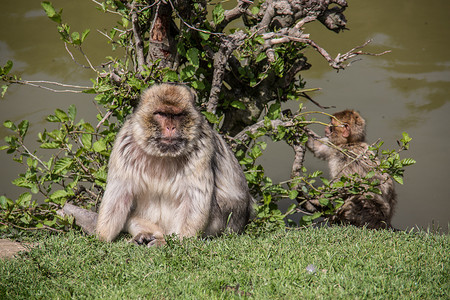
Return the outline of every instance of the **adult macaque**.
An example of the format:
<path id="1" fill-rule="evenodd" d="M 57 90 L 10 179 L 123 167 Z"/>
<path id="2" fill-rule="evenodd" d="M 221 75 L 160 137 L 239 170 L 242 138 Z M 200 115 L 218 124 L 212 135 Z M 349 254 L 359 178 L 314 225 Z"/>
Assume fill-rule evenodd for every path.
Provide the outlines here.
<path id="1" fill-rule="evenodd" d="M 345 110 L 334 114 L 329 126 L 325 128 L 325 132 L 326 138 L 318 139 L 310 134 L 306 147 L 312 151 L 316 157 L 326 160 L 328 163 L 331 175 L 333 179 L 343 176 L 349 176 L 356 173 L 363 177 L 371 170 L 374 164 L 369 160 L 368 155 L 370 152 L 368 144 L 365 143 L 365 121 L 355 110 Z M 396 203 L 396 195 L 392 178 L 386 174 L 376 173 L 371 180 L 379 180 L 381 194 L 370 193 L 368 194 L 351 196 L 343 201 L 345 202 L 331 219 L 332 222 L 339 222 L 372 228 L 390 228 L 394 207 Z"/>
<path id="2" fill-rule="evenodd" d="M 242 170 L 233 154 L 219 134 L 214 131 L 195 107 L 195 96 L 189 88 L 181 85 L 162 84 L 153 86 L 144 92 L 135 113 L 126 122 L 118 134 L 110 158 L 106 190 L 100 207 L 96 231 L 98 238 L 104 241 L 112 241 L 122 230 L 130 233 L 137 244 L 158 245 L 164 244 L 164 235 L 176 234 L 181 237 L 194 236 L 201 233 L 205 235 L 216 235 L 228 228 L 236 232 L 242 232 L 252 213 L 253 199 L 249 193 L 248 187 Z"/>

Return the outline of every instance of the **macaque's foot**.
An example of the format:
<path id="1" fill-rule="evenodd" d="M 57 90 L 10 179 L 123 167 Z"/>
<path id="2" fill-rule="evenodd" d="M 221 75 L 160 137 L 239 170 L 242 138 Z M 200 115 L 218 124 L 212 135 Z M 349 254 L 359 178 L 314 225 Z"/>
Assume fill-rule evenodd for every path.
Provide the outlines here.
<path id="1" fill-rule="evenodd" d="M 153 234 L 149 233 L 139 233 L 134 237 L 132 241 L 137 245 L 146 245 L 147 247 L 160 246 L 164 245 L 165 244 L 165 240 L 156 238 Z"/>
<path id="2" fill-rule="evenodd" d="M 138 245 L 146 245 L 155 240 L 156 238 L 153 234 L 149 233 L 139 233 L 133 238 L 133 242 Z"/>
<path id="3" fill-rule="evenodd" d="M 154 247 L 152 246 L 159 247 L 165 245 L 166 243 L 164 239 L 160 239 L 156 238 L 155 239 L 148 243 L 147 246 L 148 247 Z"/>

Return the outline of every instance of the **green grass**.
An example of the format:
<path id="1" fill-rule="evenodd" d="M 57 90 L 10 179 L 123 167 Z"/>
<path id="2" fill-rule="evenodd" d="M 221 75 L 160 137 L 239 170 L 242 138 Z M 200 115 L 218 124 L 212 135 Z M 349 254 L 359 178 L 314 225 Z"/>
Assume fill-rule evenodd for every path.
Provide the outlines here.
<path id="1" fill-rule="evenodd" d="M 160 248 L 145 248 L 126 243 L 125 239 L 110 244 L 98 242 L 94 238 L 71 233 L 40 238 L 40 246 L 18 258 L 0 261 L 0 299 L 71 298 L 144 299 L 220 299 L 239 298 L 274 299 L 450 299 L 450 236 L 422 233 L 411 233 L 367 230 L 350 227 L 331 227 L 316 229 L 311 228 L 268 234 L 264 237 L 237 236 L 233 235 L 209 240 L 189 239 L 183 241 L 171 240 L 167 246 Z M 310 264 L 314 265 L 317 271 L 310 274 L 306 268 Z"/>

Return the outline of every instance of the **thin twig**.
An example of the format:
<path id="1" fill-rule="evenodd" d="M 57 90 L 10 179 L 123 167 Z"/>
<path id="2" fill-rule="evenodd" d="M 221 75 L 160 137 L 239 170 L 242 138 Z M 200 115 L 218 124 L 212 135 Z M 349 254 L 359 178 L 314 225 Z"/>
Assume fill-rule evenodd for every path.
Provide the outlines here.
<path id="1" fill-rule="evenodd" d="M 29 83 L 39 83 L 50 84 L 59 86 L 68 87 L 84 89 L 90 89 L 91 87 L 84 86 L 80 86 L 67 84 L 57 82 L 41 80 L 36 81 L 26 80 L 28 81 L 22 80 L 23 81 Z"/>
<path id="2" fill-rule="evenodd" d="M 2 219 L 2 221 L 0 221 L 0 224 L 7 226 L 10 226 L 18 228 L 22 230 L 40 230 L 45 229 L 53 231 L 62 233 L 64 232 L 63 230 L 59 230 L 48 226 L 43 224 L 43 226 L 42 228 L 36 227 L 32 227 L 28 228 L 17 225 L 6 221 Z"/>
<path id="3" fill-rule="evenodd" d="M 304 92 L 300 93 L 299 95 L 307 99 L 317 106 L 322 109 L 327 109 L 334 108 L 337 106 L 323 106 L 314 100 L 308 95 Z"/>
<path id="4" fill-rule="evenodd" d="M 89 66 L 86 66 L 80 63 L 76 60 L 71 52 L 68 48 L 66 41 L 64 44 L 65 46 L 66 51 L 68 52 L 74 62 L 78 65 L 84 68 L 95 70 L 93 71 L 96 72 L 98 71 L 93 67 L 88 58 L 84 53 L 81 48 L 82 47 L 78 47 L 78 49 L 82 54 L 86 60 L 88 62 Z"/>
<path id="5" fill-rule="evenodd" d="M 46 170 L 50 170 L 47 165 L 42 162 L 39 158 L 29 151 L 29 150 L 22 141 L 19 141 L 22 147 L 24 148 L 28 155 L 29 155 L 39 162 L 42 166 L 44 166 Z"/>
<path id="6" fill-rule="evenodd" d="M 113 112 L 112 111 L 108 111 L 102 119 L 103 120 L 100 120 L 96 127 L 97 130 L 109 117 Z"/>
<path id="7" fill-rule="evenodd" d="M 181 21 L 184 25 L 193 30 L 208 34 L 215 35 L 224 35 L 224 33 L 210 32 L 212 31 L 203 30 L 195 27 L 186 22 L 181 16 L 178 11 L 174 6 L 171 0 L 168 0 L 173 10 L 177 15 L 177 16 Z"/>
<path id="8" fill-rule="evenodd" d="M 112 11 L 112 10 L 107 9 L 104 11 L 114 14 L 122 15 L 122 14 L 116 11 Z M 94 0 L 90 0 L 93 2 L 97 4 L 98 5 L 103 8 L 102 3 L 99 2 Z"/>
<path id="9" fill-rule="evenodd" d="M 57 93 L 63 93 L 67 92 L 74 93 L 83 93 L 83 91 L 69 90 L 58 90 L 47 87 L 42 85 L 34 84 L 33 82 L 24 80 L 8 80 L 8 82 L 13 83 L 27 85 L 43 89 L 51 91 Z M 78 87 L 81 88 L 88 89 L 91 87 Z M 78 88 L 77 86 L 73 86 L 74 88 Z M 56 83 L 51 83 L 54 84 Z"/>

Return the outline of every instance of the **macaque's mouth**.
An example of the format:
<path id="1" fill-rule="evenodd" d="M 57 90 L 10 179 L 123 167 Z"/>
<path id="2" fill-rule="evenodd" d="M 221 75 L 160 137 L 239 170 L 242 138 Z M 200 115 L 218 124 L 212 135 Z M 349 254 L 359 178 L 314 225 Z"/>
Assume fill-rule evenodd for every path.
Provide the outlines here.
<path id="1" fill-rule="evenodd" d="M 159 142 L 162 144 L 169 145 L 171 145 L 182 144 L 184 140 L 181 138 L 160 138 Z"/>
<path id="2" fill-rule="evenodd" d="M 186 145 L 186 140 L 182 138 L 161 138 L 159 139 L 158 140 L 158 146 L 159 150 L 163 153 L 165 153 L 170 156 L 175 153 L 177 153 L 183 149 Z"/>

